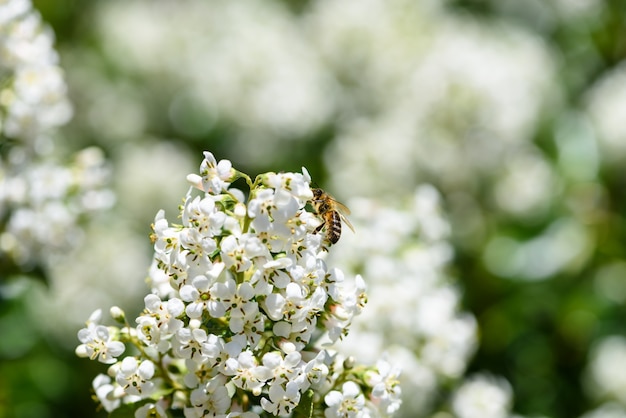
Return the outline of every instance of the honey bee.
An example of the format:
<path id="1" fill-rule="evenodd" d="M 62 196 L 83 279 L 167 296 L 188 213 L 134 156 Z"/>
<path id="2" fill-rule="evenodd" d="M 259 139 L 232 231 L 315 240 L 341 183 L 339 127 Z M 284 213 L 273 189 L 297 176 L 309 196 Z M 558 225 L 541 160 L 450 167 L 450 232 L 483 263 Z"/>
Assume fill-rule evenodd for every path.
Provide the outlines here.
<path id="1" fill-rule="evenodd" d="M 336 200 L 326 192 L 319 188 L 312 188 L 313 196 L 312 205 L 317 214 L 321 217 L 323 221 L 313 232 L 314 234 L 319 232 L 324 228 L 326 233 L 326 240 L 331 244 L 336 244 L 340 238 L 342 229 L 342 220 L 354 233 L 354 228 L 345 216 L 350 215 L 350 210 L 344 205 Z"/>

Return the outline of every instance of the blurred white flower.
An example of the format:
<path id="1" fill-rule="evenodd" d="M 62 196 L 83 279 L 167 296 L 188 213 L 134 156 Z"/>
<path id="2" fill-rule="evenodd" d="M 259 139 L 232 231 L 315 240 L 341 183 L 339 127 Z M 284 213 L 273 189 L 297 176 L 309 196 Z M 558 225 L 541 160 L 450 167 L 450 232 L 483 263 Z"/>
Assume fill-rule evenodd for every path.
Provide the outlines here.
<path id="1" fill-rule="evenodd" d="M 476 339 L 476 321 L 470 314 L 461 312 L 460 297 L 454 282 L 445 272 L 452 256 L 452 249 L 448 242 L 450 231 L 448 222 L 440 207 L 440 195 L 431 185 L 421 185 L 409 201 L 400 198 L 395 202 L 381 202 L 371 199 L 353 199 L 348 202 L 352 213 L 349 218 L 355 227 L 356 233 L 345 232 L 329 256 L 336 263 L 348 266 L 345 270 L 362 273 L 368 283 L 368 303 L 362 314 L 353 324 L 351 332 L 342 342 L 342 350 L 374 364 L 386 350 L 392 353 L 389 357 L 401 362 L 404 371 L 400 379 L 403 386 L 403 407 L 399 412 L 407 417 L 424 412 L 439 384 L 450 379 L 457 379 L 464 373 L 467 362 L 475 349 Z"/>
<path id="2" fill-rule="evenodd" d="M 4 24 L 27 12 L 31 7 L 31 0 L 3 0 L 0 4 L 0 25 Z"/>
<path id="3" fill-rule="evenodd" d="M 334 81 L 326 73 L 299 27 L 297 21 L 282 4 L 248 0 L 235 2 L 203 1 L 187 1 L 184 7 L 173 7 L 169 2 L 136 0 L 122 3 L 108 2 L 100 4 L 95 15 L 98 33 L 109 59 L 128 73 L 139 73 L 155 82 L 166 76 L 173 85 L 178 85 L 176 96 L 168 98 L 169 116 L 174 127 L 186 133 L 201 132 L 211 127 L 216 116 L 234 124 L 241 134 L 235 137 L 239 158 L 250 159 L 262 158 L 277 141 L 301 138 L 316 131 L 332 116 L 334 105 Z M 256 144 L 262 141 L 268 146 L 237 146 L 248 144 L 253 136 Z M 128 37 L 124 27 L 133 27 L 134 36 Z M 199 113 L 204 116 L 195 118 L 189 116 Z"/>
<path id="4" fill-rule="evenodd" d="M 551 0 L 548 2 L 554 5 L 556 11 L 561 19 L 571 22 L 574 19 L 595 19 L 606 7 L 606 3 L 599 0 Z"/>
<path id="5" fill-rule="evenodd" d="M 597 180 L 598 173 L 602 162 L 600 152 L 600 144 L 598 143 L 597 136 L 590 119 L 589 115 L 583 112 L 577 112 L 571 111 L 561 116 L 556 126 L 555 138 L 558 151 L 558 166 L 561 170 L 562 177 L 581 182 Z M 555 195 L 560 191 L 557 189 Z"/>
<path id="6" fill-rule="evenodd" d="M 597 133 L 597 138 L 603 159 L 606 163 L 613 164 L 623 163 L 626 158 L 626 128 L 622 122 L 626 116 L 626 79 L 626 62 L 622 62 L 609 71 L 592 86 L 586 96 L 586 109 L 591 118 Z"/>
<path id="7" fill-rule="evenodd" d="M 391 365 L 385 357 L 377 362 L 377 370 L 371 372 L 366 375 L 366 381 L 372 388 L 372 393 L 373 401 L 383 413 L 390 415 L 396 412 L 401 407 L 401 388 L 399 384 L 400 369 Z"/>
<path id="8" fill-rule="evenodd" d="M 163 208 L 166 213 L 175 213 L 178 209 L 180 194 L 179 190 L 187 186 L 185 175 L 196 168 L 189 152 L 167 141 L 147 140 L 133 142 L 122 145 L 112 157 L 116 163 L 113 181 L 117 198 L 117 208 L 124 219 L 148 224 L 153 220 L 155 208 Z"/>
<path id="9" fill-rule="evenodd" d="M 3 183 L 0 192 L 0 213 L 9 214 L 5 228 L 0 235 L 0 250 L 14 260 L 17 265 L 28 267 L 38 263 L 46 265 L 50 259 L 75 246 L 81 241 L 83 232 L 80 225 L 86 215 L 95 211 L 109 208 L 114 200 L 112 193 L 104 188 L 108 180 L 108 169 L 103 155 L 100 150 L 94 148 L 85 150 L 75 155 L 74 161 L 65 166 L 60 166 L 50 162 L 30 162 L 25 164 L 3 166 L 0 161 L 0 177 Z"/>
<path id="10" fill-rule="evenodd" d="M 590 394 L 598 399 L 610 399 L 618 401 L 622 405 L 626 405 L 626 374 L 624 374 L 621 365 L 626 364 L 626 337 L 615 335 L 606 337 L 595 344 L 591 351 L 586 373 L 586 378 L 584 382 Z"/>
<path id="11" fill-rule="evenodd" d="M 452 408 L 457 418 L 505 418 L 510 416 L 510 409 L 512 401 L 512 390 L 510 384 L 504 379 L 481 374 L 472 376 L 465 380 L 455 392 L 452 399 Z"/>
<path id="12" fill-rule="evenodd" d="M 594 289 L 599 297 L 607 301 L 620 305 L 626 301 L 626 282 L 623 277 L 626 277 L 626 261 L 621 260 L 617 260 L 599 266 L 594 276 Z"/>
<path id="13" fill-rule="evenodd" d="M 501 169 L 509 156 L 528 153 L 528 146 L 545 102 L 553 100 L 555 65 L 545 46 L 531 34 L 508 27 L 490 26 L 463 18 L 436 14 L 418 2 L 369 0 L 367 8 L 361 8 L 361 2 L 319 2 L 310 16 L 315 32 L 314 40 L 328 59 L 330 70 L 355 82 L 345 84 L 342 103 L 356 101 L 353 105 L 358 111 L 349 112 L 337 122 L 339 134 L 326 153 L 329 167 L 341 166 L 342 170 L 333 176 L 333 189 L 343 194 L 371 195 L 380 189 L 392 194 L 394 189 L 388 187 L 390 177 L 404 193 L 413 186 L 421 174 L 435 179 L 446 188 L 473 187 L 481 178 Z M 428 17 L 436 17 L 437 26 L 428 23 Z"/>
<path id="14" fill-rule="evenodd" d="M 505 162 L 503 169 L 495 179 L 494 193 L 495 201 L 502 210 L 520 218 L 527 217 L 538 217 L 545 214 L 558 192 L 557 184 L 558 180 L 550 164 L 539 152 L 529 149 L 528 152 L 510 155 Z"/>
<path id="15" fill-rule="evenodd" d="M 44 25 L 38 12 L 30 8 L 30 2 L 21 2 L 13 0 L 3 6 L 4 16 L 0 16 L 0 22 L 7 20 L 0 27 L 0 82 L 0 133 L 4 136 L 22 141 L 29 145 L 35 142 L 39 136 L 52 128 L 65 124 L 72 115 L 72 109 L 68 99 L 62 70 L 58 65 L 58 56 L 53 47 L 54 35 L 50 28 Z M 14 14 L 6 10 L 12 3 Z"/>
<path id="16" fill-rule="evenodd" d="M 596 408 L 580 416 L 580 418 L 626 418 L 626 410 L 623 405 L 618 404 L 613 402 L 607 402 Z"/>
<path id="17" fill-rule="evenodd" d="M 66 123 L 72 115 L 63 71 L 58 65 L 58 56 L 54 48 L 54 35 L 51 29 L 43 23 L 38 12 L 33 9 L 30 1 L 7 0 L 0 3 L 0 140 L 2 144 L 0 157 L 0 263 L 17 271 L 31 272 L 37 269 L 47 270 L 54 258 L 77 245 L 82 237 L 82 223 L 92 212 L 109 208 L 113 203 L 113 195 L 106 187 L 109 173 L 104 154 L 97 148 L 88 148 L 75 154 L 72 159 L 65 157 L 58 161 L 58 149 L 51 139 L 55 128 Z"/>
<path id="18" fill-rule="evenodd" d="M 593 248 L 592 236 L 586 227 L 574 218 L 555 219 L 542 233 L 526 241 L 519 241 L 511 237 L 496 235 L 491 238 L 485 247 L 484 258 L 487 268 L 496 275 L 503 277 L 533 281 L 547 279 L 572 266 L 578 265 L 590 255 Z"/>
<path id="19" fill-rule="evenodd" d="M 121 403 L 120 397 L 115 392 L 116 387 L 111 382 L 112 378 L 104 374 L 100 374 L 93 380 L 92 385 L 96 396 L 105 410 L 110 412 L 118 408 Z"/>
<path id="20" fill-rule="evenodd" d="M 146 277 L 146 266 L 150 265 L 149 240 L 146 238 L 149 230 L 136 232 L 134 225 L 122 218 L 112 215 L 95 220 L 84 228 L 81 245 L 65 253 L 63 257 L 57 257 L 50 267 L 50 273 L 52 285 L 49 289 L 37 288 L 32 291 L 29 310 L 34 317 L 45 317 L 55 323 L 55 327 L 42 327 L 41 331 L 56 338 L 61 343 L 71 345 L 75 329 L 82 324 L 82 319 L 97 307 L 116 305 L 123 306 L 132 306 L 144 296 L 145 284 L 142 280 L 128 280 L 128 277 Z M 138 305 L 137 309 L 144 308 Z"/>

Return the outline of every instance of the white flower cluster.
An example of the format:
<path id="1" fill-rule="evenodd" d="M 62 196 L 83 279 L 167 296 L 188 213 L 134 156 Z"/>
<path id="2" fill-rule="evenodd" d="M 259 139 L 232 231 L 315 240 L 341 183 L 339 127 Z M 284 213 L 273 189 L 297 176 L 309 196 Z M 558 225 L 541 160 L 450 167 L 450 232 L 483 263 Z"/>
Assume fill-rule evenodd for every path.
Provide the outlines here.
<path id="1" fill-rule="evenodd" d="M 283 3 L 254 0 L 241 0 L 237 2 L 204 1 L 187 1 L 184 8 L 173 7 L 167 2 L 138 0 L 121 3 L 105 2 L 97 5 L 96 26 L 107 59 L 122 70 L 142 74 L 142 79 L 152 82 L 166 78 L 184 86 L 173 98 L 168 96 L 169 117 L 175 128 L 188 134 L 212 129 L 216 115 L 236 125 L 242 136 L 235 136 L 232 146 L 237 149 L 238 157 L 253 161 L 272 151 L 277 143 L 305 138 L 325 124 L 333 116 L 334 98 L 329 92 L 336 91 L 333 79 L 324 73 L 323 65 L 309 45 L 300 25 Z M 246 137 L 265 142 L 263 147 L 248 148 Z M 102 109 L 95 117 L 108 122 L 111 109 Z M 136 35 L 129 38 L 123 27 L 137 27 Z M 195 113 L 203 116 L 196 119 L 188 117 Z M 118 94 L 128 96 L 128 88 Z"/>
<path id="2" fill-rule="evenodd" d="M 76 245 L 82 234 L 80 226 L 87 214 L 109 207 L 113 202 L 113 197 L 110 191 L 104 188 L 109 178 L 109 171 L 103 154 L 100 149 L 91 147 L 83 150 L 76 154 L 68 165 L 62 166 L 46 161 L 4 165 L 0 159 L 0 179 L 2 183 L 0 190 L 0 218 L 6 222 L 0 236 L 0 254 L 16 265 L 27 269 L 36 264 L 45 264 L 48 258 Z"/>
<path id="3" fill-rule="evenodd" d="M 403 385 L 406 395 L 400 415 L 410 417 L 425 413 L 432 407 L 431 403 L 441 385 L 461 377 L 476 345 L 476 319 L 469 313 L 461 312 L 460 294 L 453 281 L 446 273 L 453 253 L 449 242 L 450 226 L 441 209 L 441 197 L 435 188 L 429 185 L 421 185 L 409 200 L 400 205 L 389 205 L 370 199 L 350 200 L 349 205 L 352 210 L 351 219 L 359 235 L 346 233 L 341 242 L 330 255 L 334 263 L 345 265 L 347 272 L 359 272 L 372 279 L 369 288 L 368 309 L 354 322 L 350 335 L 343 341 L 342 350 L 367 362 L 380 357 L 386 352 L 401 360 L 403 365 Z"/>
<path id="4" fill-rule="evenodd" d="M 153 224 L 155 257 L 150 274 L 152 292 L 144 298 L 145 310 L 136 320 L 136 327 L 107 327 L 100 324 L 100 315 L 97 311 L 79 333 L 78 355 L 111 364 L 107 375 L 98 376 L 94 382 L 95 391 L 104 408 L 111 411 L 123 405 L 135 404 L 136 416 L 163 416 L 166 409 L 183 410 L 186 417 L 324 416 L 328 418 L 388 416 L 399 407 L 398 371 L 382 360 L 372 367 L 356 366 L 353 361 L 323 347 L 322 342 L 335 342 L 345 335 L 354 316 L 360 313 L 365 302 L 365 285 L 359 275 L 350 283 L 339 269 L 328 268 L 324 259 L 330 246 L 323 233 L 315 233 L 323 219 L 312 208 L 312 196 L 309 173 L 264 173 L 253 181 L 246 175 L 234 169 L 228 160 L 216 161 L 211 153 L 205 152 L 199 175 L 188 175 L 189 182 L 205 193 L 195 196 L 191 188 L 181 208 L 182 225 L 170 225 L 160 210 Z M 231 182 L 244 178 L 251 189 L 247 199 L 241 190 L 231 187 Z M 123 341 L 136 348 L 136 353 L 118 360 L 124 349 Z M 111 316 L 124 322 L 124 314 L 115 309 Z"/>
<path id="5" fill-rule="evenodd" d="M 0 265 L 8 275 L 16 271 L 29 271 L 37 267 L 46 267 L 50 257 L 76 244 L 82 232 L 78 226 L 87 213 L 109 207 L 113 201 L 111 193 L 104 189 L 109 175 L 102 152 L 94 148 L 88 148 L 74 155 L 72 161 L 64 165 L 51 161 L 53 148 L 50 138 L 53 129 L 67 122 L 72 114 L 63 73 L 58 65 L 58 56 L 53 47 L 54 35 L 50 28 L 44 25 L 38 12 L 32 9 L 31 0 L 6 0 L 0 3 L 0 222 Z"/>
<path id="6" fill-rule="evenodd" d="M 414 187 L 416 179 L 435 178 L 446 187 L 467 189 L 484 176 L 507 167 L 515 155 L 534 160 L 537 150 L 529 143 L 549 94 L 557 89 L 554 59 L 541 41 L 531 34 L 522 30 L 473 20 L 469 15 L 449 13 L 439 2 L 400 0 L 348 0 L 340 2 L 321 0 L 313 3 L 307 22 L 312 46 L 322 55 L 328 72 L 348 83 L 342 83 L 342 110 L 349 106 L 355 108 L 337 122 L 338 136 L 327 153 L 330 165 L 342 164 L 343 169 L 336 174 L 335 186 L 362 194 L 383 189 L 389 194 L 395 191 L 384 184 L 388 176 L 406 179 L 395 187 Z M 546 183 L 547 192 L 542 189 L 521 202 L 518 196 L 509 207 L 536 204 L 536 194 L 549 195 L 550 184 Z M 385 152 L 380 154 L 380 138 L 387 138 Z M 532 176 L 552 180 L 542 172 Z M 535 165 L 547 165 L 543 160 Z M 356 146 L 361 152 L 353 153 Z"/>
<path id="7" fill-rule="evenodd" d="M 39 13 L 32 9 L 30 0 L 8 0 L 0 3 L 0 134 L 8 138 L 24 141 L 35 141 L 43 133 L 51 128 L 65 124 L 72 115 L 72 109 L 67 96 L 67 88 L 62 71 L 58 64 L 58 55 L 53 47 L 54 35 L 51 29 L 43 24 Z"/>

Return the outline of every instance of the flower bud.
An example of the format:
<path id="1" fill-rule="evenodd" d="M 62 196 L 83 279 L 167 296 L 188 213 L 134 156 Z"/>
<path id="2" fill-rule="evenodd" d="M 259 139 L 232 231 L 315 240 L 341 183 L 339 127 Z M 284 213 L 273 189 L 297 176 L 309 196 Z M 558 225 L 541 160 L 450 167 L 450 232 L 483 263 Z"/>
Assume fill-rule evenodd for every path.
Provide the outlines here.
<path id="1" fill-rule="evenodd" d="M 110 314 L 113 319 L 118 322 L 122 324 L 126 322 L 125 314 L 123 310 L 117 306 L 112 306 L 110 309 Z"/>

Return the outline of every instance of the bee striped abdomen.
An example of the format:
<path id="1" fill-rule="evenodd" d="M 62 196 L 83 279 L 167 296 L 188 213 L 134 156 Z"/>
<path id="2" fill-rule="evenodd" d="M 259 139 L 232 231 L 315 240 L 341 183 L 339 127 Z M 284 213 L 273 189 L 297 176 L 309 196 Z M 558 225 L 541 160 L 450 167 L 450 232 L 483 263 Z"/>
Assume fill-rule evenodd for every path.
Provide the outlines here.
<path id="1" fill-rule="evenodd" d="M 341 217 L 337 211 L 331 211 L 329 217 L 330 218 L 326 225 L 327 229 L 326 233 L 328 241 L 333 244 L 337 243 L 341 235 L 342 226 L 342 222 Z"/>

